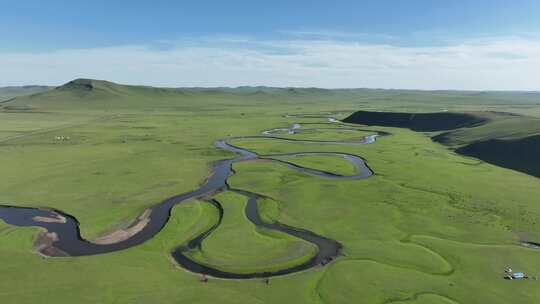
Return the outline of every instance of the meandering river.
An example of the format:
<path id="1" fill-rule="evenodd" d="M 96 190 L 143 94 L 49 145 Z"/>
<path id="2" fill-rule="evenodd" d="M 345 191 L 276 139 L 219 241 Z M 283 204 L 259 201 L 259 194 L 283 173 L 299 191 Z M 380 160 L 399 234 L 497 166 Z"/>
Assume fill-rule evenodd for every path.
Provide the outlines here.
<path id="1" fill-rule="evenodd" d="M 277 230 L 299 238 L 316 245 L 319 251 L 308 261 L 293 267 L 272 272 L 248 273 L 250 274 L 225 272 L 197 262 L 190 259 L 185 252 L 198 247 L 220 224 L 224 212 L 217 200 L 209 200 L 220 211 L 220 220 L 209 229 L 173 251 L 172 256 L 183 267 L 191 272 L 229 279 L 244 279 L 277 276 L 305 270 L 318 265 L 324 265 L 339 256 L 342 247 L 340 243 L 303 229 L 289 226 L 279 222 L 269 223 L 263 221 L 258 212 L 257 199 L 261 196 L 256 193 L 236 190 L 231 190 L 227 184 L 227 178 L 233 174 L 232 166 L 234 163 L 259 159 L 283 163 L 293 170 L 304 173 L 334 179 L 363 179 L 373 175 L 372 171 L 361 157 L 355 155 L 337 152 L 306 152 L 260 155 L 252 151 L 235 146 L 231 142 L 236 139 L 267 139 L 283 141 L 330 144 L 369 144 L 374 142 L 377 136 L 386 134 L 382 132 L 352 141 L 333 141 L 298 139 L 275 136 L 276 133 L 296 134 L 303 126 L 297 123 L 290 128 L 278 128 L 264 131 L 262 136 L 231 137 L 219 140 L 215 143 L 215 147 L 239 154 L 234 158 L 215 162 L 210 174 L 205 183 L 196 190 L 171 197 L 152 207 L 138 223 L 141 227 L 123 239 L 110 243 L 99 243 L 83 239 L 80 234 L 78 221 L 75 217 L 53 209 L 43 209 L 9 206 L 0 206 L 0 218 L 9 224 L 17 226 L 35 226 L 44 228 L 47 232 L 41 235 L 36 249 L 43 255 L 55 257 L 64 256 L 84 256 L 100 254 L 126 249 L 140 244 L 150 239 L 160 232 L 167 223 L 174 206 L 191 199 L 208 197 L 220 191 L 235 191 L 245 196 L 248 200 L 245 211 L 247 217 L 253 224 L 266 229 Z M 276 158 L 286 156 L 300 156 L 303 155 L 339 156 L 356 166 L 356 174 L 344 176 L 338 174 L 305 167 Z M 339 125 L 339 121 L 331 119 L 330 123 Z"/>

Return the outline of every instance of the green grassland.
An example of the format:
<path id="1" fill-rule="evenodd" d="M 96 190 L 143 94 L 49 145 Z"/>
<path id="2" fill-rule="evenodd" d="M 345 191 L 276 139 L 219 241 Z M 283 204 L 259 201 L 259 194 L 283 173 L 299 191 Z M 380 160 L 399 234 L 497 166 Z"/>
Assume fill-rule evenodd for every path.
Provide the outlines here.
<path id="1" fill-rule="evenodd" d="M 196 261 L 220 270 L 237 273 L 247 273 L 275 271 L 288 268 L 306 262 L 316 253 L 317 247 L 303 240 L 295 238 L 279 231 L 274 231 L 262 228 L 258 228 L 245 217 L 244 212 L 246 201 L 244 196 L 231 192 L 221 193 L 216 198 L 223 208 L 224 214 L 222 222 L 218 228 L 204 240 L 200 250 L 190 252 L 189 256 Z"/>
<path id="2" fill-rule="evenodd" d="M 235 188 L 251 191 L 269 197 L 258 202 L 262 218 L 309 230 L 342 243 L 344 255 L 327 266 L 272 279 L 268 285 L 260 280 L 226 280 L 210 278 L 209 283 L 199 283 L 199 277 L 177 266 L 169 254 L 174 249 L 215 224 L 218 214 L 213 205 L 193 199 L 174 207 L 169 223 L 157 236 L 139 246 L 110 254 L 71 258 L 43 258 L 31 248 L 39 229 L 12 227 L 0 221 L 0 301 L 4 303 L 387 303 L 435 304 L 540 303 L 540 280 L 507 281 L 501 277 L 505 266 L 540 276 L 540 251 L 517 245 L 521 237 L 540 242 L 540 179 L 458 155 L 446 146 L 432 141 L 431 135 L 398 128 L 360 127 L 393 133 L 369 145 L 349 145 L 298 143 L 269 139 L 238 139 L 231 143 L 264 154 L 313 151 L 350 153 L 364 157 L 376 175 L 364 180 L 334 180 L 298 172 L 276 162 L 258 161 L 236 163 L 228 184 Z M 160 89 L 117 85 L 100 81 L 79 80 L 64 87 L 3 103 L 0 107 L 0 203 L 21 206 L 48 206 L 70 213 L 80 221 L 82 235 L 91 239 L 128 224 L 143 210 L 168 197 L 195 189 L 208 175 L 210 162 L 234 156 L 213 147 L 214 140 L 230 136 L 258 135 L 264 130 L 305 122 L 326 124 L 326 117 L 284 117 L 285 114 L 340 112 L 336 117 L 343 118 L 358 110 L 385 110 L 427 112 L 448 109 L 459 111 L 492 110 L 531 114 L 531 121 L 540 115 L 538 96 L 532 93 L 444 92 L 251 88 L 229 89 Z M 245 198 L 233 193 L 222 193 L 215 197 L 224 207 L 223 223 L 205 241 L 193 257 L 209 264 L 240 271 L 275 267 L 313 254 L 311 246 L 291 237 L 257 229 L 244 217 Z M 338 157 L 303 156 L 294 158 L 293 162 L 331 172 L 350 170 Z M 493 121 L 495 129 L 479 129 L 465 136 L 478 136 L 535 132 L 529 123 Z M 331 130 L 309 134 L 297 134 L 290 137 L 314 136 L 324 140 L 345 140 L 365 133 Z"/>
<path id="3" fill-rule="evenodd" d="M 359 173 L 356 167 L 348 161 L 342 157 L 338 156 L 330 155 L 321 156 L 315 155 L 303 155 L 299 155 L 291 156 L 282 156 L 272 157 L 272 159 L 276 159 L 281 160 L 298 165 L 302 167 L 310 168 L 332 173 L 343 176 L 350 176 Z"/>
<path id="4" fill-rule="evenodd" d="M 372 134 L 357 128 L 341 128 L 327 124 L 317 124 L 313 125 L 305 125 L 303 129 L 298 129 L 293 135 L 283 131 L 274 133 L 271 135 L 286 138 L 309 140 L 316 140 L 355 141 L 360 141 L 366 136 Z"/>

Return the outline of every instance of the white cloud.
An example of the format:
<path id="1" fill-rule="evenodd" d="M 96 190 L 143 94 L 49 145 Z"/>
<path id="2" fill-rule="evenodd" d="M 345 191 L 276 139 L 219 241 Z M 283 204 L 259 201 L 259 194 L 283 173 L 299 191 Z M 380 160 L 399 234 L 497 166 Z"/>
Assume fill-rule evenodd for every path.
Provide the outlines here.
<path id="1" fill-rule="evenodd" d="M 434 89 L 540 90 L 540 40 L 505 38 L 470 41 L 452 45 L 432 47 L 409 47 L 330 40 L 252 40 L 242 37 L 233 37 L 209 42 L 209 38 L 176 44 L 168 41 L 169 47 L 162 49 L 151 46 L 126 46 L 86 49 L 69 49 L 38 53 L 0 53 L 0 85 L 44 84 L 57 85 L 79 77 L 105 79 L 122 83 L 162 86 L 229 86 L 250 85 L 338 87 L 358 87 Z"/>
<path id="2" fill-rule="evenodd" d="M 383 34 L 364 33 L 329 30 L 283 30 L 278 33 L 290 36 L 302 38 L 335 39 L 374 39 L 393 40 L 395 37 L 391 35 Z"/>

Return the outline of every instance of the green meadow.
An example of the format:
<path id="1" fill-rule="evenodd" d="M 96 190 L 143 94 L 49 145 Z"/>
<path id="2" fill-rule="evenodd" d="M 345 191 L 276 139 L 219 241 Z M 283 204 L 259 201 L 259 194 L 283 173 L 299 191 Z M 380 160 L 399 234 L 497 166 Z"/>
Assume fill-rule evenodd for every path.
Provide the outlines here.
<path id="1" fill-rule="evenodd" d="M 295 164 L 300 166 L 319 170 L 343 176 L 350 176 L 358 173 L 356 167 L 348 161 L 342 157 L 333 155 L 314 155 L 304 154 L 306 155 L 286 156 L 282 156 L 272 157 L 272 159 L 280 160 Z"/>
<path id="2" fill-rule="evenodd" d="M 280 232 L 256 227 L 244 216 L 244 211 L 247 200 L 244 196 L 231 192 L 226 192 L 216 196 L 216 200 L 220 203 L 223 209 L 223 220 L 216 230 L 205 239 L 200 249 L 189 253 L 190 258 L 198 262 L 225 271 L 237 273 L 247 273 L 273 271 L 284 269 L 306 262 L 316 253 L 317 248 L 312 244 Z"/>
<path id="3" fill-rule="evenodd" d="M 235 163 L 228 182 L 231 188 L 254 192 L 266 197 L 258 202 L 262 220 L 296 226 L 342 243 L 343 255 L 328 265 L 271 279 L 267 285 L 263 280 L 229 280 L 210 278 L 207 283 L 200 282 L 200 277 L 183 269 L 170 257 L 173 250 L 214 225 L 220 219 L 216 208 L 204 200 L 192 200 L 176 205 L 166 226 L 158 235 L 139 246 L 109 254 L 81 257 L 43 258 L 32 247 L 40 229 L 14 227 L 0 221 L 0 303 L 354 303 L 435 304 L 540 303 L 540 261 L 540 251 L 518 245 L 521 239 L 540 242 L 540 180 L 536 177 L 457 154 L 453 149 L 479 140 L 518 138 L 534 135 L 540 130 L 534 123 L 540 116 L 537 94 L 493 92 L 342 90 L 256 88 L 224 89 L 163 89 L 119 85 L 103 81 L 78 80 L 57 89 L 19 97 L 0 104 L 0 205 L 57 208 L 79 219 L 82 236 L 90 240 L 128 225 L 146 209 L 171 196 L 196 189 L 205 180 L 214 161 L 236 156 L 213 147 L 218 138 L 261 135 L 261 131 L 306 123 L 304 133 L 274 135 L 300 139 L 354 141 L 380 130 L 391 133 L 368 145 L 294 142 L 264 138 L 235 139 L 230 143 L 263 155 L 296 152 L 343 152 L 363 157 L 376 174 L 365 180 L 335 180 L 293 171 L 285 164 L 262 160 Z M 301 263 L 315 254 L 313 245 L 286 234 L 256 228 L 244 215 L 246 198 L 230 191 L 213 196 L 224 209 L 222 222 L 203 242 L 200 249 L 188 253 L 194 260 L 229 272 L 269 271 Z M 484 126 L 453 131 L 445 145 L 430 139 L 440 133 L 415 132 L 407 129 L 372 126 L 328 124 L 328 115 L 341 119 L 358 110 L 407 112 L 464 111 L 496 111 L 529 115 L 497 117 Z M 279 159 L 316 169 L 346 175 L 356 173 L 351 165 L 336 156 L 306 155 Z M 510 281 L 502 278 L 505 267 L 528 273 L 532 279 Z"/>

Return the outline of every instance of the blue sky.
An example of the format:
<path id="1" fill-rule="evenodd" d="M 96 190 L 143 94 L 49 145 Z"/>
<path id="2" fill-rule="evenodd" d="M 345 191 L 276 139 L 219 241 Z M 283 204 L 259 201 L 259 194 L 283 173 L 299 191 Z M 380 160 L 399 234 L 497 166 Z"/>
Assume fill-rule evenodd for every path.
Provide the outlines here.
<path id="1" fill-rule="evenodd" d="M 0 86 L 30 83 L 60 84 L 75 77 L 99 77 L 121 82 L 171 86 L 259 85 L 345 87 L 399 87 L 433 89 L 540 89 L 532 82 L 514 80 L 500 83 L 502 79 L 515 77 L 519 72 L 528 73 L 535 67 L 540 35 L 540 0 L 504 1 L 500 0 L 438 1 L 434 0 L 382 1 L 254 1 L 159 1 L 54 1 L 0 0 L 0 64 L 13 74 L 0 76 Z M 489 76 L 492 64 L 498 65 L 496 76 Z M 302 77 L 305 71 L 310 77 Z"/>

